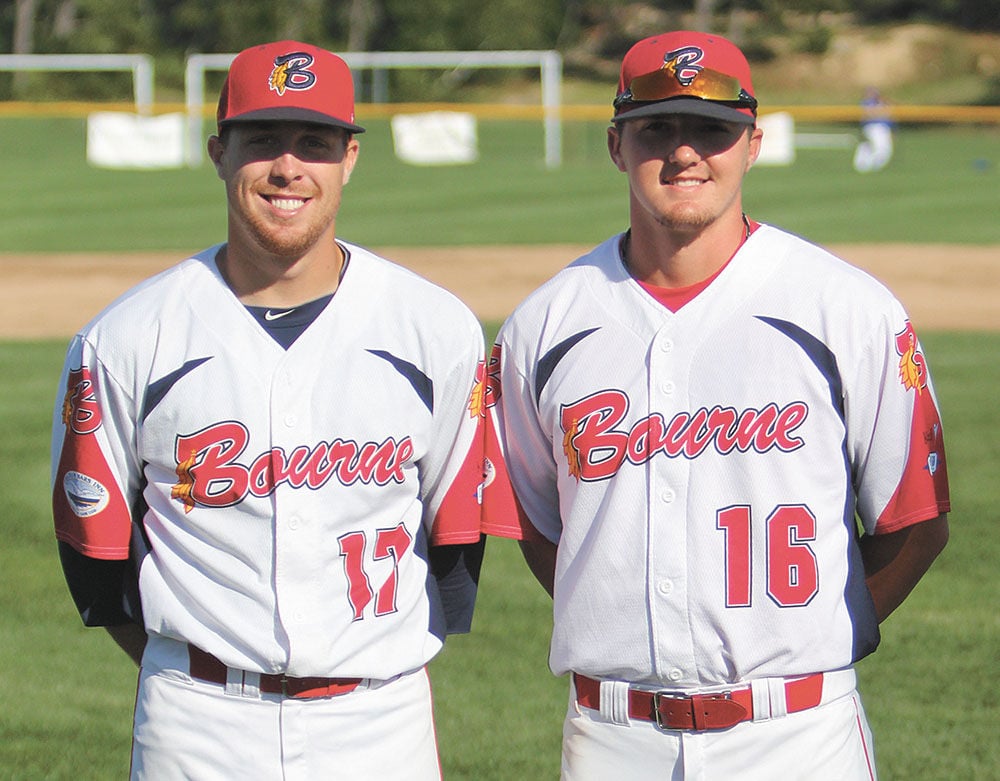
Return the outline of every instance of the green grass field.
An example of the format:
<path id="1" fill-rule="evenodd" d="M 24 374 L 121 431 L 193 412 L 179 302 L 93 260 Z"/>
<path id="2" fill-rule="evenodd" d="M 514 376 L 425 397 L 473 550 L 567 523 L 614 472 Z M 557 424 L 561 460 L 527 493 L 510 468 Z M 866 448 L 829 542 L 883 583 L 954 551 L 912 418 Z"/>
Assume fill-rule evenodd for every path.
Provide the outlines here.
<path id="1" fill-rule="evenodd" d="M 946 428 L 954 505 L 951 544 L 913 595 L 884 625 L 883 647 L 860 665 L 862 688 L 875 734 L 882 779 L 930 781 L 995 779 L 1000 762 L 1000 697 L 996 692 L 1000 623 L 997 618 L 1000 505 L 1000 406 L 1000 334 L 922 333 L 934 373 Z M 61 577 L 48 508 L 48 445 L 50 412 L 64 347 L 61 342 L 0 343 L 0 622 L 0 779 L 115 780 L 127 772 L 135 670 L 101 631 L 83 629 Z M 563 169 L 544 170 L 540 128 L 516 122 L 481 125 L 482 162 L 465 168 L 416 169 L 394 161 L 386 124 L 369 123 L 361 165 L 348 188 L 338 233 L 372 246 L 550 242 L 595 243 L 625 225 L 625 185 L 606 157 L 601 125 L 567 126 Z M 905 129 L 900 134 L 893 168 L 869 178 L 853 174 L 847 150 L 804 150 L 794 167 L 755 169 L 747 182 L 746 200 L 749 213 L 824 243 L 872 241 L 1000 243 L 1000 133 L 995 129 Z M 550 676 L 546 664 L 551 607 L 509 541 L 493 540 L 488 550 L 473 634 L 453 638 L 432 666 L 442 759 L 447 779 L 543 781 L 558 777 L 560 727 L 566 703 L 566 681 Z M 85 166 L 82 120 L 1 120 L 0 252 L 190 250 L 221 240 L 225 223 L 222 187 L 209 168 L 151 173 L 96 171 Z"/>
<path id="2" fill-rule="evenodd" d="M 563 167 L 546 171 L 540 122 L 480 122 L 480 162 L 469 166 L 413 167 L 395 159 L 387 121 L 372 121 L 363 137 L 360 163 L 346 192 L 337 232 L 345 238 L 369 246 L 455 245 L 489 243 L 596 243 L 625 226 L 627 201 L 624 178 L 613 168 L 606 151 L 604 125 L 593 121 L 565 124 Z M 749 214 L 825 244 L 849 241 L 1000 243 L 1000 128 L 904 128 L 897 135 L 897 154 L 888 170 L 864 177 L 851 170 L 851 149 L 801 149 L 793 167 L 756 167 L 749 175 L 744 193 Z M 196 169 L 149 172 L 97 170 L 85 164 L 85 120 L 0 119 L 0 252 L 47 251 L 199 250 L 224 238 L 225 212 L 222 186 L 208 163 Z M 853 132 L 853 127 L 825 128 L 801 126 L 801 132 Z"/>

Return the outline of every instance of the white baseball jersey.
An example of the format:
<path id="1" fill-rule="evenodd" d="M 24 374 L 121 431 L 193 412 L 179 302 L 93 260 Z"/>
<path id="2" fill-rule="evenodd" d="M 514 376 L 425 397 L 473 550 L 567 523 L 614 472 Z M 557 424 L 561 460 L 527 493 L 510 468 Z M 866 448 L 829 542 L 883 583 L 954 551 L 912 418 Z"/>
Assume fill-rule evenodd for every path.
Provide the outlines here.
<path id="1" fill-rule="evenodd" d="M 866 534 L 890 532 L 949 510 L 941 426 L 924 355 L 900 303 L 876 280 L 809 243 L 769 226 L 760 226 L 707 288 L 674 314 L 633 281 L 621 261 L 618 235 L 573 263 L 525 300 L 506 322 L 498 338 L 501 384 L 497 413 L 506 443 L 507 466 L 521 506 L 534 529 L 557 544 L 551 670 L 681 688 L 840 669 L 873 651 L 880 636 L 856 541 L 857 515 Z"/>
<path id="2" fill-rule="evenodd" d="M 422 666 L 439 650 L 445 633 L 442 608 L 427 566 L 427 545 L 476 542 L 480 536 L 479 486 L 482 480 L 481 373 L 483 338 L 479 322 L 457 297 L 359 247 L 345 244 L 351 261 L 335 297 L 287 351 L 279 346 L 229 290 L 216 268 L 216 246 L 141 284 L 118 300 L 81 331 L 70 345 L 57 405 L 53 441 L 53 496 L 57 538 L 90 558 L 136 559 L 143 620 L 148 631 L 195 644 L 234 668 L 291 675 L 385 679 Z"/>

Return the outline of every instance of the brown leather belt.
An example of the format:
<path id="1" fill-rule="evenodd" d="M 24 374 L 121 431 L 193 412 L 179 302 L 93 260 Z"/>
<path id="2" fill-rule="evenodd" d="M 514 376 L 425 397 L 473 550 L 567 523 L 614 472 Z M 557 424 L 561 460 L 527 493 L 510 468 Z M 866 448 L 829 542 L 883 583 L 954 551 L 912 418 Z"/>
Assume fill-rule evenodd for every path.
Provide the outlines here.
<path id="1" fill-rule="evenodd" d="M 331 678 L 313 677 L 299 678 L 289 677 L 282 674 L 270 674 L 260 673 L 258 689 L 262 692 L 272 694 L 280 694 L 291 698 L 304 699 L 331 696 L 348 693 L 355 690 L 363 680 L 359 678 Z M 194 646 L 188 644 L 189 672 L 192 678 L 223 685 L 227 683 L 227 666 L 214 656 Z"/>
<path id="2" fill-rule="evenodd" d="M 739 723 L 753 719 L 753 696 L 750 686 L 729 691 L 690 695 L 678 695 L 668 692 L 656 692 L 630 688 L 628 692 L 628 714 L 631 719 L 655 722 L 661 729 L 696 731 L 727 729 Z M 821 704 L 824 674 L 818 673 L 800 678 L 789 679 L 784 683 L 787 713 L 793 713 L 809 709 Z M 600 682 L 574 672 L 574 681 L 578 704 L 589 709 L 600 710 Z"/>

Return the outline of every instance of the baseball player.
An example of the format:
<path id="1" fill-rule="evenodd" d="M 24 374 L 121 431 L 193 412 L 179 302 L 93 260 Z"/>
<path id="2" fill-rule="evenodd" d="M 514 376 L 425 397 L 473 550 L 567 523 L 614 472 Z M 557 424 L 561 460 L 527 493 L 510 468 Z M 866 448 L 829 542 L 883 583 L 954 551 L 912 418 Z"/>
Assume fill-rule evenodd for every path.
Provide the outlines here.
<path id="1" fill-rule="evenodd" d="M 78 333 L 69 347 L 54 421 L 52 477 L 56 536 L 69 587 L 86 625 L 104 626 L 141 667 L 135 711 L 132 777 L 143 779 L 439 779 L 427 666 L 449 630 L 467 631 L 477 564 L 457 564 L 464 545 L 475 555 L 481 536 L 483 337 L 478 319 L 452 295 L 361 247 L 334 238 L 340 198 L 358 157 L 351 74 L 340 57 L 306 43 L 283 41 L 246 49 L 233 60 L 218 104 L 218 131 L 207 147 L 228 195 L 228 238 L 127 292 Z"/>
<path id="2" fill-rule="evenodd" d="M 528 297 L 503 324 L 490 368 L 507 464 L 522 514 L 522 548 L 533 571 L 555 600 L 550 669 L 571 676 L 571 698 L 564 726 L 562 768 L 566 779 L 798 779 L 840 781 L 877 777 L 871 740 L 852 666 L 878 646 L 880 622 L 906 597 L 946 542 L 949 499 L 940 421 L 925 355 L 901 304 L 873 278 L 804 240 L 744 216 L 740 189 L 762 143 L 749 67 L 738 47 L 715 35 L 673 32 L 641 40 L 624 56 L 608 140 L 609 156 L 628 180 L 630 227 L 577 260 Z"/>
<path id="3" fill-rule="evenodd" d="M 877 88 L 869 87 L 865 91 L 862 101 L 861 139 L 855 149 L 853 160 L 854 169 L 860 173 L 866 173 L 881 170 L 890 163 L 893 153 L 893 125 L 887 104 Z"/>

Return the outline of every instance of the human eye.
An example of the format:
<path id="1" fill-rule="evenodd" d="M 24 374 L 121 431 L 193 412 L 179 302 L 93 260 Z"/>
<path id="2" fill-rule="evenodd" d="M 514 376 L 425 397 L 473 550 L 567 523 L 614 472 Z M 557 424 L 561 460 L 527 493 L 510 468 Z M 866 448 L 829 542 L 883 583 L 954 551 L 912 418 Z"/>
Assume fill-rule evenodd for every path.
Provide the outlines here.
<path id="1" fill-rule="evenodd" d="M 670 126 L 666 120 L 655 118 L 645 122 L 641 128 L 643 131 L 656 134 L 666 132 Z"/>
<path id="2" fill-rule="evenodd" d="M 263 149 L 273 147 L 277 142 L 275 134 L 267 131 L 258 131 L 248 135 L 245 142 L 250 146 Z"/>
<path id="3" fill-rule="evenodd" d="M 701 132 L 712 135 L 722 137 L 726 137 L 738 135 L 740 128 L 738 125 L 720 120 L 708 120 L 702 124 Z"/>
<path id="4" fill-rule="evenodd" d="M 317 135 L 315 136 L 307 136 L 303 141 L 304 145 L 309 148 L 315 150 L 321 150 L 328 149 L 331 145 L 329 140 L 322 136 Z"/>

